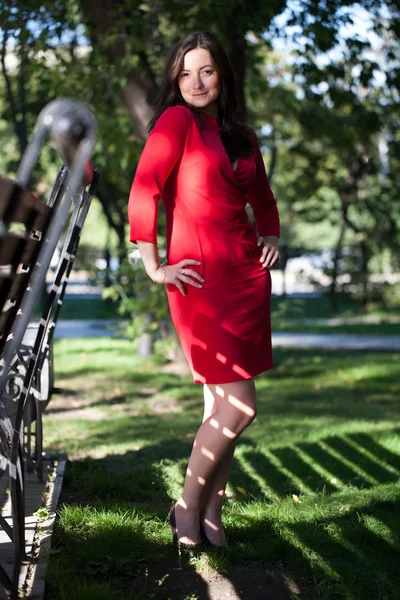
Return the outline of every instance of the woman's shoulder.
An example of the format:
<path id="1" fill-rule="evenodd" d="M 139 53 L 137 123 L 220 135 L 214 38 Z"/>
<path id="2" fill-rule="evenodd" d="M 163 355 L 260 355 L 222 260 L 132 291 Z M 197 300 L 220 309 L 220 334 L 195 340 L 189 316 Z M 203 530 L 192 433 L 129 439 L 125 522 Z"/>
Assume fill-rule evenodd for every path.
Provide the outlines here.
<path id="1" fill-rule="evenodd" d="M 178 128 L 187 130 L 193 118 L 191 110 L 187 107 L 182 105 L 174 105 L 165 109 L 157 120 L 156 125 L 158 127 L 165 127 L 171 130 Z"/>

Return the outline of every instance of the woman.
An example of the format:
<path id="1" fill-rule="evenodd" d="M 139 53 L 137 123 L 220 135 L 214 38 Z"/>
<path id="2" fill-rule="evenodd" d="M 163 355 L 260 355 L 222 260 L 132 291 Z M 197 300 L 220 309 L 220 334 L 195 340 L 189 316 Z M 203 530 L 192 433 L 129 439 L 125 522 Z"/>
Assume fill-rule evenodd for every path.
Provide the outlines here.
<path id="1" fill-rule="evenodd" d="M 181 496 L 171 509 L 169 517 L 174 539 L 184 545 L 193 547 L 205 541 L 215 546 L 227 546 L 221 516 L 223 498 L 237 438 L 255 418 L 257 400 L 253 377 L 273 367 L 271 350 L 270 309 L 271 279 L 268 269 L 278 261 L 279 216 L 255 134 L 239 121 L 235 91 L 235 76 L 224 49 L 210 33 L 193 33 L 174 46 L 169 54 L 154 117 L 149 125 L 150 134 L 137 168 L 129 200 L 130 240 L 137 244 L 147 273 L 152 280 L 166 286 L 171 315 L 196 383 L 204 384 L 204 417 L 195 439 Z M 166 211 L 167 237 L 167 264 L 160 266 L 157 249 L 157 225 L 158 203 L 161 197 Z M 245 208 L 248 202 L 252 207 L 258 231 L 250 224 Z"/>

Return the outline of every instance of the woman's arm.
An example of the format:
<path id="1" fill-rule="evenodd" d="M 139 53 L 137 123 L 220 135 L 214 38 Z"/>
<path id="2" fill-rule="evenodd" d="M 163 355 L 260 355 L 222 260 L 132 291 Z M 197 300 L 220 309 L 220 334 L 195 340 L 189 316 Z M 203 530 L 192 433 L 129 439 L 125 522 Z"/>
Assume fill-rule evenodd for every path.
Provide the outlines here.
<path id="1" fill-rule="evenodd" d="M 137 240 L 138 247 L 146 272 L 150 278 L 154 281 L 158 283 L 162 283 L 164 275 L 160 266 L 158 251 L 158 245 L 153 243 L 145 241 Z"/>
<path id="2" fill-rule="evenodd" d="M 158 203 L 161 197 L 166 182 L 183 151 L 189 124 L 189 116 L 183 106 L 175 106 L 167 109 L 159 118 L 146 143 L 137 167 L 130 193 L 128 207 L 128 216 L 130 224 L 130 241 L 134 243 L 140 240 L 157 244 L 157 229 Z"/>
<path id="3" fill-rule="evenodd" d="M 187 267 L 191 265 L 200 265 L 198 261 L 191 259 L 185 259 L 174 265 L 160 266 L 157 242 L 157 229 L 158 203 L 162 195 L 165 183 L 182 153 L 184 148 L 189 122 L 189 116 L 183 106 L 175 106 L 168 109 L 160 116 L 145 145 L 136 172 L 129 197 L 128 214 L 130 225 L 130 241 L 137 244 L 147 273 L 152 280 L 158 283 L 167 283 L 176 285 L 183 295 L 187 295 L 184 283 L 197 287 L 202 287 L 203 278 L 195 271 Z"/>
<path id="4" fill-rule="evenodd" d="M 247 199 L 252 208 L 257 227 L 258 235 L 263 237 L 267 237 L 271 236 L 279 238 L 280 234 L 280 223 L 278 210 L 276 200 L 270 186 L 266 172 L 264 163 L 258 143 L 258 141 L 255 150 L 256 174 L 254 183 L 249 190 Z"/>
<path id="5" fill-rule="evenodd" d="M 279 246 L 280 224 L 279 215 L 276 200 L 270 186 L 266 172 L 264 163 L 258 143 L 255 137 L 256 145 L 255 152 L 256 172 L 255 181 L 248 194 L 248 201 L 252 208 L 257 227 L 259 237 L 257 243 L 259 246 L 263 246 L 260 261 L 264 267 L 271 267 L 279 261 Z"/>
<path id="6" fill-rule="evenodd" d="M 159 261 L 157 244 L 138 240 L 137 242 L 144 265 L 146 271 L 149 276 L 154 282 L 164 284 L 174 284 L 185 297 L 187 294 L 183 281 L 184 282 L 195 287 L 202 288 L 201 283 L 204 283 L 204 279 L 197 272 L 187 267 L 191 265 L 200 265 L 200 262 L 192 259 L 185 259 L 173 265 L 164 265 L 160 266 Z"/>

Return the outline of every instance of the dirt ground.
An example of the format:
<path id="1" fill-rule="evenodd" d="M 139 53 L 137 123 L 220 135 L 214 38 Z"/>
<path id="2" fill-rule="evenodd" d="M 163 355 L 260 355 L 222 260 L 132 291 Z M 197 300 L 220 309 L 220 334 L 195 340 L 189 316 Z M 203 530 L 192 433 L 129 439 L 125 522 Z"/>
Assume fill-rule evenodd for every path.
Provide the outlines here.
<path id="1" fill-rule="evenodd" d="M 309 600 L 310 596 L 305 584 L 301 585 L 291 577 L 281 565 L 276 565 L 272 568 L 263 569 L 256 565 L 236 566 L 223 574 L 208 570 L 197 570 L 183 562 L 180 567 L 178 555 L 176 561 L 154 566 L 149 565 L 146 581 L 142 580 L 137 581 L 132 589 L 128 582 L 125 589 L 130 592 L 136 589 L 143 594 L 144 584 L 147 596 L 139 596 L 159 600 L 227 600 L 289 600 L 302 599 Z"/>

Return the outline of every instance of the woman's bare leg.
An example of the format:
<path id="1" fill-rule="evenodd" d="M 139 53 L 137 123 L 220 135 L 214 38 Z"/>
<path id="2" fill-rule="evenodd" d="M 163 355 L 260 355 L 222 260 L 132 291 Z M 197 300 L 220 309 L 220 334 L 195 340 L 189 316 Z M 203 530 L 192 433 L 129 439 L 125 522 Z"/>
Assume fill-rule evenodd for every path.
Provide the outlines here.
<path id="1" fill-rule="evenodd" d="M 195 544 L 201 541 L 199 521 L 206 497 L 206 486 L 211 480 L 222 464 L 223 459 L 231 453 L 235 445 L 237 439 L 245 428 L 250 425 L 256 415 L 256 394 L 253 379 L 218 385 L 210 384 L 208 386 L 215 400 L 215 412 L 204 420 L 196 436 L 187 470 L 183 492 L 176 505 L 175 513 L 178 538 L 183 544 Z"/>

